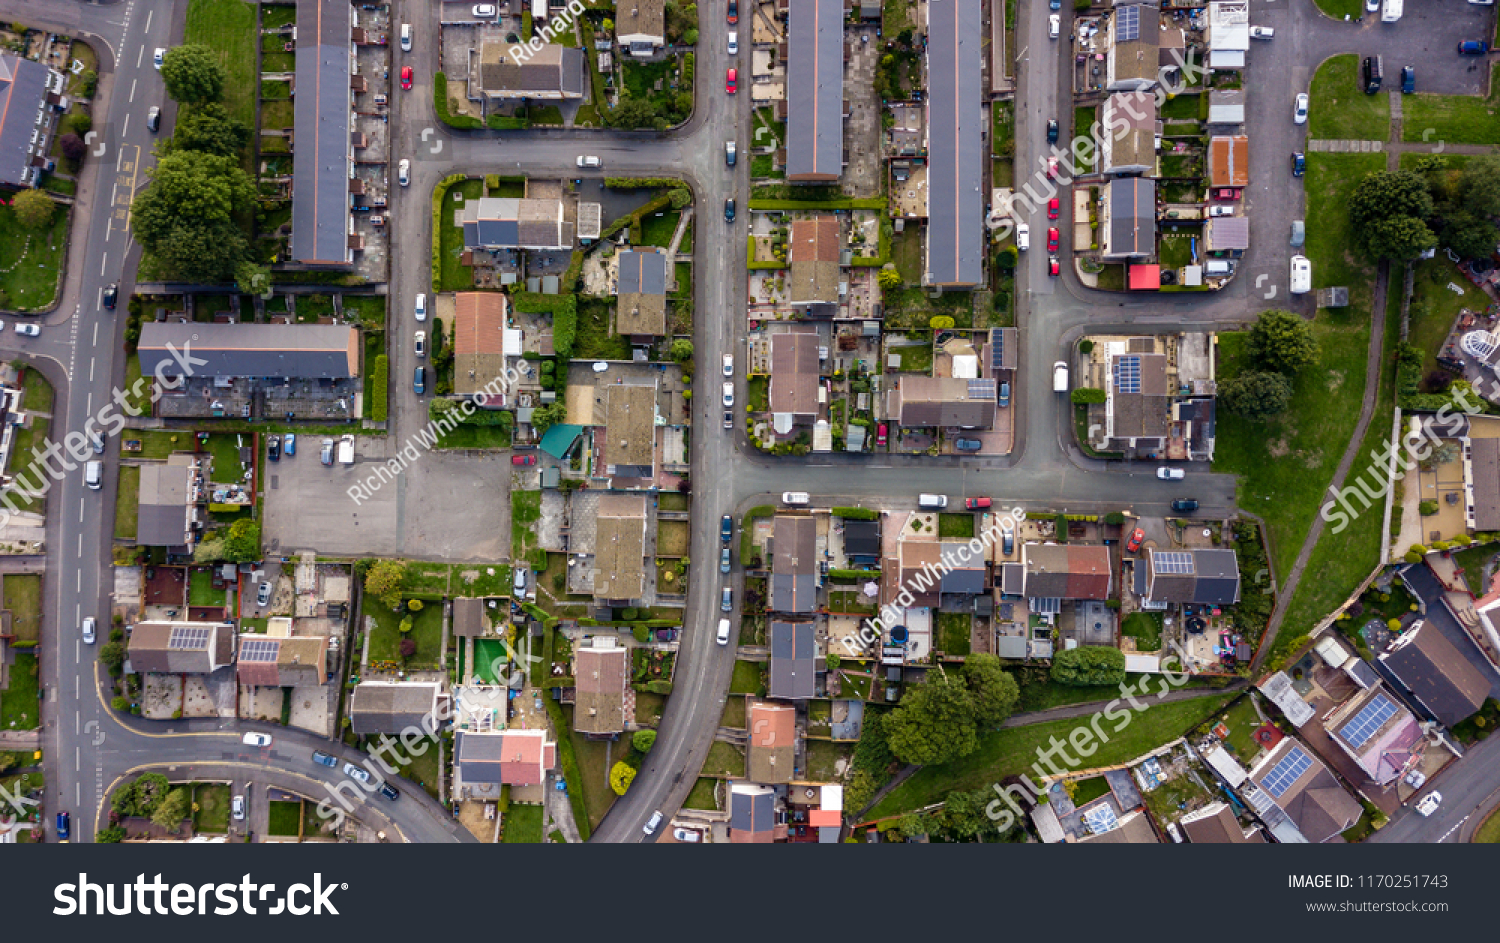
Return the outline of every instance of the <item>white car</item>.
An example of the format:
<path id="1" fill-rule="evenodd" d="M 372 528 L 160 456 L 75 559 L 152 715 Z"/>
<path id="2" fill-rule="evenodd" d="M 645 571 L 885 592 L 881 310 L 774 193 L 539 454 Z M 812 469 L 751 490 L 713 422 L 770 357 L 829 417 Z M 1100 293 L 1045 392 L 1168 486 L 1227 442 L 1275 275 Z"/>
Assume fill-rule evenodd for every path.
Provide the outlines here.
<path id="1" fill-rule="evenodd" d="M 409 175 L 410 165 L 409 159 L 401 159 L 398 164 L 398 181 L 400 186 L 405 187 L 409 185 L 410 179 Z"/>
<path id="2" fill-rule="evenodd" d="M 1301 93 L 1296 96 L 1294 107 L 1294 123 L 1301 125 L 1306 123 L 1308 117 L 1309 97 L 1306 93 Z"/>
<path id="3" fill-rule="evenodd" d="M 243 745 L 259 748 L 263 748 L 271 746 L 273 740 L 272 736 L 264 733 L 252 732 L 246 732 L 242 738 Z"/>
<path id="4" fill-rule="evenodd" d="M 1290 277 L 1291 281 L 1290 290 L 1291 294 L 1303 294 L 1311 290 L 1311 263 L 1306 257 L 1299 255 L 1293 255 L 1290 261 Z"/>
<path id="5" fill-rule="evenodd" d="M 38 325 L 33 323 L 16 324 L 15 332 L 24 336 L 37 337 L 40 333 L 40 329 Z"/>
<path id="6" fill-rule="evenodd" d="M 83 620 L 81 628 L 82 641 L 86 644 L 94 645 L 96 641 L 96 619 L 93 617 L 88 617 Z"/>
<path id="7" fill-rule="evenodd" d="M 806 505 L 810 503 L 810 495 L 806 492 L 784 492 L 782 496 L 782 503 L 789 505 Z"/>
<path id="8" fill-rule="evenodd" d="M 426 333 L 423 331 L 417 331 L 414 335 L 414 352 L 416 357 L 421 358 L 425 357 L 425 349 Z"/>
<path id="9" fill-rule="evenodd" d="M 1015 240 L 1018 251 L 1025 251 L 1029 249 L 1029 225 L 1025 223 L 1017 223 L 1015 231 Z"/>
<path id="10" fill-rule="evenodd" d="M 723 375 L 726 377 L 732 377 L 734 373 L 734 359 L 732 354 L 724 354 L 722 362 Z"/>
<path id="11" fill-rule="evenodd" d="M 412 48 L 412 28 L 411 24 L 402 24 L 400 30 L 400 46 L 403 52 L 410 52 Z"/>
<path id="12" fill-rule="evenodd" d="M 1049 31 L 1050 38 L 1055 39 L 1059 38 L 1060 34 L 1060 15 L 1054 13 L 1049 16 Z"/>
<path id="13" fill-rule="evenodd" d="M 1230 205 L 1213 205 L 1209 207 L 1208 215 L 1211 217 L 1225 217 L 1234 215 L 1234 207 Z"/>
<path id="14" fill-rule="evenodd" d="M 1185 476 L 1184 470 L 1180 468 L 1170 467 L 1159 467 L 1156 472 L 1156 478 L 1163 480 L 1182 480 Z"/>
<path id="15" fill-rule="evenodd" d="M 1251 39 L 1264 40 L 1272 40 L 1274 36 L 1274 29 L 1269 27 L 1262 27 L 1254 26 L 1250 28 L 1249 35 Z"/>
<path id="16" fill-rule="evenodd" d="M 723 392 L 722 401 L 725 408 L 733 407 L 734 403 L 734 384 L 730 382 L 723 383 Z"/>
<path id="17" fill-rule="evenodd" d="M 362 767 L 346 762 L 343 766 L 343 772 L 350 777 L 358 781 L 368 784 L 371 780 L 369 772 Z"/>
<path id="18" fill-rule="evenodd" d="M 477 19 L 494 19 L 497 15 L 497 6 L 489 4 L 473 5 L 472 12 L 473 17 Z"/>
<path id="19" fill-rule="evenodd" d="M 155 49 L 153 56 L 153 61 L 155 69 L 160 70 L 163 64 L 166 51 L 162 46 Z"/>
<path id="20" fill-rule="evenodd" d="M 1380 5 L 1380 0 L 1365 0 L 1365 11 L 1371 13 L 1378 12 Z"/>
<path id="21" fill-rule="evenodd" d="M 1429 816 L 1438 809 L 1442 800 L 1441 792 L 1433 791 L 1426 795 L 1417 803 L 1416 808 L 1419 813 L 1425 817 Z"/>
<path id="22" fill-rule="evenodd" d="M 732 30 L 728 32 L 728 54 L 732 55 L 736 55 L 738 51 L 737 31 Z"/>
<path id="23" fill-rule="evenodd" d="M 601 167 L 601 162 L 599 157 L 595 156 L 579 156 L 577 159 L 577 167 L 595 169 Z"/>
<path id="24" fill-rule="evenodd" d="M 661 823 L 664 817 L 662 811 L 655 810 L 643 827 L 643 833 L 648 836 L 654 833 Z"/>
<path id="25" fill-rule="evenodd" d="M 426 297 L 425 293 L 418 293 L 415 298 L 414 308 L 415 318 L 418 322 L 422 322 L 426 320 Z"/>
<path id="26" fill-rule="evenodd" d="M 696 843 L 701 841 L 701 832 L 694 830 L 679 828 L 674 828 L 673 833 L 673 837 L 676 841 L 688 843 Z"/>

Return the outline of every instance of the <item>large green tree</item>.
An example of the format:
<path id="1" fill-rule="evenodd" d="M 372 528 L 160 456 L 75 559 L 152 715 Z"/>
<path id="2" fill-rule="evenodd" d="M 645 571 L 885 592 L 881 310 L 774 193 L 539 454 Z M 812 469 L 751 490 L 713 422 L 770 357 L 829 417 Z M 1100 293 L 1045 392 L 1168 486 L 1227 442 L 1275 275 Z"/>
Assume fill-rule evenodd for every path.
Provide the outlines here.
<path id="1" fill-rule="evenodd" d="M 55 215 L 56 205 L 46 193 L 37 189 L 25 189 L 16 195 L 11 202 L 11 207 L 19 223 L 25 228 L 35 230 L 43 229 L 50 225 Z"/>
<path id="2" fill-rule="evenodd" d="M 1292 393 L 1291 385 L 1286 377 L 1276 373 L 1264 372 L 1250 372 L 1228 379 L 1218 386 L 1217 401 L 1229 412 L 1251 419 L 1262 419 L 1284 412 L 1289 405 Z"/>
<path id="3" fill-rule="evenodd" d="M 230 115 L 223 105 L 215 100 L 206 103 L 182 108 L 172 135 L 164 149 L 168 151 L 195 151 L 229 157 L 237 156 L 250 139 L 250 130 L 240 121 Z"/>
<path id="4" fill-rule="evenodd" d="M 1370 173 L 1357 184 L 1349 199 L 1349 215 L 1354 238 L 1366 255 L 1374 259 L 1407 260 L 1435 244 L 1435 239 L 1425 221 L 1434 213 L 1434 202 L 1425 176 L 1409 171 Z"/>
<path id="5" fill-rule="evenodd" d="M 1315 362 L 1319 355 L 1319 347 L 1310 323 L 1294 313 L 1281 310 L 1270 310 L 1262 313 L 1250 330 L 1248 340 L 1248 351 L 1253 361 L 1266 370 L 1292 376 L 1303 368 Z"/>
<path id="6" fill-rule="evenodd" d="M 367 593 L 375 596 L 388 608 L 394 610 L 401 605 L 401 593 L 406 577 L 406 566 L 402 561 L 382 559 L 376 561 L 370 566 L 365 575 L 364 588 Z"/>
<path id="7" fill-rule="evenodd" d="M 1364 241 L 1367 253 L 1374 259 L 1387 259 L 1399 262 L 1409 261 L 1437 245 L 1437 238 L 1423 218 L 1402 216 L 1371 222 L 1364 231 Z"/>
<path id="8" fill-rule="evenodd" d="M 255 193 L 254 184 L 232 158 L 199 152 L 179 151 L 164 155 L 151 172 L 152 180 L 135 198 L 131 220 L 136 238 L 154 257 L 166 277 L 182 281 L 207 282 L 230 281 L 247 252 L 246 240 L 234 216 L 249 209 Z"/>
<path id="9" fill-rule="evenodd" d="M 189 794 L 185 788 L 179 787 L 170 791 L 151 814 L 150 818 L 153 824 L 170 832 L 175 833 L 190 810 Z"/>
<path id="10" fill-rule="evenodd" d="M 1125 656 L 1119 649 L 1105 646 L 1083 646 L 1078 648 L 1055 653 L 1052 661 L 1051 678 L 1054 682 L 1074 686 L 1119 685 L 1125 678 Z"/>
<path id="11" fill-rule="evenodd" d="M 1448 208 L 1440 214 L 1437 222 L 1441 244 L 1451 249 L 1463 258 L 1487 258 L 1493 253 L 1500 238 L 1500 230 L 1487 218 L 1463 209 Z"/>
<path id="12" fill-rule="evenodd" d="M 940 815 L 941 828 L 945 835 L 959 841 L 971 841 L 1000 835 L 997 824 L 985 811 L 996 795 L 991 788 L 982 788 L 971 792 L 951 792 L 945 798 L 944 807 Z"/>
<path id="13" fill-rule="evenodd" d="M 884 725 L 890 750 L 899 759 L 907 763 L 925 765 L 943 763 L 969 754 L 978 746 L 974 699 L 963 681 L 938 670 L 930 673 L 924 682 L 908 689 L 897 708 L 887 715 Z"/>
<path id="14" fill-rule="evenodd" d="M 188 44 L 171 48 L 167 53 L 160 71 L 168 95 L 175 101 L 185 104 L 199 104 L 221 100 L 226 80 L 226 73 L 217 52 L 204 45 Z"/>
<path id="15" fill-rule="evenodd" d="M 975 719 L 981 729 L 995 729 L 1011 715 L 1019 698 L 1019 687 L 1013 675 L 1004 670 L 998 658 L 994 654 L 970 654 L 962 669 L 962 677 L 968 687 L 974 707 Z"/>
<path id="16" fill-rule="evenodd" d="M 1492 155 L 1474 156 L 1465 166 L 1459 176 L 1458 190 L 1460 202 L 1468 211 L 1481 218 L 1500 217 L 1500 156 Z"/>

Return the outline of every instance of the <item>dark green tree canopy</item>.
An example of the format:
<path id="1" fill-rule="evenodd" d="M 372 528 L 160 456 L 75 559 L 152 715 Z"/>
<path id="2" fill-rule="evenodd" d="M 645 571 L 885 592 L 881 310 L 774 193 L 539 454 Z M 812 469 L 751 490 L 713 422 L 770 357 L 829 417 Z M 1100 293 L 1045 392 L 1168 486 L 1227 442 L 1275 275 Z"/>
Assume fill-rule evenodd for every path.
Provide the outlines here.
<path id="1" fill-rule="evenodd" d="M 1434 214 L 1434 203 L 1425 177 L 1412 171 L 1384 172 L 1368 174 L 1356 187 L 1349 200 L 1349 213 L 1354 237 L 1367 256 L 1376 259 L 1406 260 L 1435 245 L 1435 239 L 1425 221 Z"/>
<path id="2" fill-rule="evenodd" d="M 233 216 L 248 210 L 254 197 L 254 184 L 233 158 L 200 152 L 176 151 L 163 156 L 152 172 L 152 182 L 135 198 L 132 221 L 136 238 L 156 259 L 168 278 L 190 281 L 229 281 L 246 252 L 245 236 Z"/>
<path id="3" fill-rule="evenodd" d="M 1251 372 L 1230 379 L 1220 384 L 1218 390 L 1218 402 L 1229 412 L 1251 419 L 1262 419 L 1284 412 L 1290 402 L 1293 388 L 1287 378 L 1277 373 L 1261 372 Z"/>
<path id="4" fill-rule="evenodd" d="M 1266 370 L 1291 376 L 1316 361 L 1320 351 L 1310 323 L 1294 313 L 1281 310 L 1270 310 L 1262 313 L 1249 332 L 1248 351 L 1254 361 Z"/>
<path id="5" fill-rule="evenodd" d="M 1009 717 L 1019 699 L 1019 687 L 1014 677 L 1004 670 L 998 658 L 994 654 L 970 654 L 963 667 L 962 676 L 969 689 L 974 707 L 976 723 L 984 730 L 995 729 Z"/>
<path id="6" fill-rule="evenodd" d="M 250 139 L 250 129 L 229 114 L 223 105 L 214 100 L 204 104 L 182 107 L 172 135 L 166 146 L 167 151 L 197 151 L 227 157 L 236 157 Z"/>
<path id="7" fill-rule="evenodd" d="M 959 680 L 938 670 L 929 674 L 924 682 L 907 690 L 898 707 L 885 717 L 884 724 L 890 751 L 902 762 L 925 765 L 942 763 L 972 753 L 978 744 L 974 701 L 967 687 Z"/>
<path id="8" fill-rule="evenodd" d="M 1085 646 L 1053 654 L 1051 677 L 1057 683 L 1076 686 L 1117 685 L 1125 681 L 1125 655 L 1117 648 L 1100 646 Z"/>
<path id="9" fill-rule="evenodd" d="M 207 46 L 190 44 L 173 47 L 166 54 L 160 71 L 168 94 L 175 101 L 185 104 L 198 104 L 218 101 L 222 98 L 226 79 L 226 73 L 218 54 Z"/>

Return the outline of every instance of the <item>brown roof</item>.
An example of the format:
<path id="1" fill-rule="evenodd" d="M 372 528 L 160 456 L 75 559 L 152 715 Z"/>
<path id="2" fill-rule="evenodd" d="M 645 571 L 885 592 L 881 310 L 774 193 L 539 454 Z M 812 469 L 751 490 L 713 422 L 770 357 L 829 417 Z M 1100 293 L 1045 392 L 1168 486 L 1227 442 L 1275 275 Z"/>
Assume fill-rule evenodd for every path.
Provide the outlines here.
<path id="1" fill-rule="evenodd" d="M 484 614 L 484 599 L 462 597 L 454 599 L 452 606 L 452 632 L 455 637 L 477 637 L 482 636 L 488 626 Z"/>
<path id="2" fill-rule="evenodd" d="M 1101 120 L 1101 128 L 1108 132 L 1110 143 L 1107 167 L 1138 166 L 1153 167 L 1155 163 L 1155 134 L 1157 110 L 1154 94 L 1146 91 L 1117 92 L 1106 99 Z"/>
<path id="3" fill-rule="evenodd" d="M 1107 599 L 1111 588 L 1112 567 L 1108 547 L 1094 545 L 1026 544 L 1023 548 L 1025 572 L 1024 593 L 1029 598 L 1089 599 L 1096 600 Z"/>
<path id="4" fill-rule="evenodd" d="M 463 292 L 455 294 L 455 310 L 453 330 L 454 358 L 453 382 L 455 394 L 470 395 L 481 390 L 494 379 L 504 374 L 503 342 L 508 310 L 507 296 L 497 292 Z"/>
<path id="5" fill-rule="evenodd" d="M 1311 749 L 1294 738 L 1286 737 L 1250 772 L 1251 778 L 1288 816 L 1307 840 L 1313 844 L 1328 841 L 1353 825 L 1363 811 L 1360 804 L 1344 790 Z M 1296 750 L 1308 761 L 1299 776 L 1287 783 L 1285 775 L 1279 778 L 1270 776 L 1279 762 Z M 1275 787 L 1282 789 L 1279 796 L 1274 791 Z"/>
<path id="6" fill-rule="evenodd" d="M 838 219 L 832 216 L 819 216 L 813 219 L 796 220 L 792 223 L 788 258 L 790 265 L 788 300 L 791 304 L 822 303 L 834 303 L 838 301 L 840 230 Z"/>
<path id="7" fill-rule="evenodd" d="M 616 333 L 627 336 L 642 335 L 662 336 L 666 333 L 666 289 L 665 254 L 654 250 L 624 251 L 618 254 L 618 285 Z"/>
<path id="8" fill-rule="evenodd" d="M 1118 827 L 1101 833 L 1083 836 L 1080 841 L 1084 843 L 1113 843 L 1156 844 L 1160 841 L 1145 814 L 1137 811 L 1120 817 Z"/>
<path id="9" fill-rule="evenodd" d="M 594 596 L 601 600 L 636 600 L 644 596 L 644 580 L 645 531 L 647 516 L 645 494 L 607 493 L 599 496 L 596 516 L 593 585 Z"/>
<path id="10" fill-rule="evenodd" d="M 629 42 L 625 37 L 636 36 L 652 37 L 658 42 L 665 42 L 665 29 L 664 0 L 615 0 L 615 33 L 622 43 Z"/>
<path id="11" fill-rule="evenodd" d="M 1421 621 L 1405 632 L 1380 658 L 1400 682 L 1408 688 L 1431 714 L 1446 726 L 1452 726 L 1475 713 L 1489 695 L 1490 683 L 1462 654 L 1434 623 Z"/>
<path id="12" fill-rule="evenodd" d="M 940 577 L 934 574 L 941 563 L 941 545 L 934 541 L 901 540 L 899 546 L 900 579 L 898 584 L 892 584 L 894 593 L 904 589 L 910 590 L 918 606 L 936 604 L 940 590 Z M 932 569 L 923 569 L 929 563 Z"/>
<path id="13" fill-rule="evenodd" d="M 206 674 L 233 662 L 234 628 L 229 624 L 205 622 L 160 622 L 138 622 L 131 631 L 128 650 L 132 670 L 137 673 L 185 673 Z"/>
<path id="14" fill-rule="evenodd" d="M 1472 470 L 1475 529 L 1479 531 L 1500 531 L 1500 438 L 1472 438 L 1470 445 Z"/>
<path id="15" fill-rule="evenodd" d="M 1226 803 L 1216 802 L 1202 809 L 1185 816 L 1178 822 L 1191 843 L 1265 843 L 1265 839 L 1259 828 L 1252 830 L 1248 836 L 1231 809 Z"/>
<path id="16" fill-rule="evenodd" d="M 508 44 L 500 42 L 485 42 L 480 49 L 480 83 L 484 93 L 499 97 L 525 97 L 524 92 L 561 92 L 564 98 L 582 98 L 584 61 L 580 50 L 555 44 L 548 44 L 520 59 L 510 55 Z"/>
<path id="17" fill-rule="evenodd" d="M 575 689 L 574 728 L 577 732 L 605 734 L 623 732 L 625 723 L 625 694 L 627 678 L 627 651 L 623 648 L 605 648 L 584 647 L 575 650 Z"/>
<path id="18" fill-rule="evenodd" d="M 769 406 L 772 413 L 787 413 L 797 417 L 811 418 L 818 412 L 817 391 L 819 378 L 818 335 L 811 333 L 780 333 L 772 336 L 772 358 L 769 397 Z"/>
<path id="19" fill-rule="evenodd" d="M 901 375 L 896 386 L 888 395 L 888 412 L 904 427 L 965 427 L 988 428 L 993 424 L 996 408 L 994 381 L 911 375 Z"/>
<path id="20" fill-rule="evenodd" d="M 1210 185 L 1214 187 L 1243 187 L 1249 184 L 1249 158 L 1248 137 L 1243 135 L 1210 137 L 1209 166 Z"/>
<path id="21" fill-rule="evenodd" d="M 240 635 L 239 654 L 236 665 L 236 675 L 240 684 L 252 686 L 290 687 L 324 684 L 327 679 L 327 664 L 328 638 L 324 636 L 304 636 L 285 638 L 256 635 Z"/>
<path id="22" fill-rule="evenodd" d="M 748 720 L 749 739 L 747 753 L 747 776 L 754 782 L 769 784 L 789 783 L 793 778 L 795 759 L 795 708 L 786 704 L 776 704 L 758 701 L 751 705 Z"/>
<path id="23" fill-rule="evenodd" d="M 626 477 L 650 477 L 654 472 L 656 391 L 654 386 L 615 384 L 600 378 L 597 388 L 603 390 L 604 459 L 609 469 L 625 466 L 645 470 L 644 474 L 620 472 Z"/>

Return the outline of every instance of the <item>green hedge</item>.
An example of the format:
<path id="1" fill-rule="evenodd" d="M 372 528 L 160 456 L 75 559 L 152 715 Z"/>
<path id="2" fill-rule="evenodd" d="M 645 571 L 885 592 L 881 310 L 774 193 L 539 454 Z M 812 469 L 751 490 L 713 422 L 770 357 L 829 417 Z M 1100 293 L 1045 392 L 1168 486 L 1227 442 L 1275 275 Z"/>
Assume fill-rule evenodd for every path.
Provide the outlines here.
<path id="1" fill-rule="evenodd" d="M 558 758 L 568 789 L 568 794 L 581 840 L 587 841 L 591 833 L 590 821 L 583 795 L 582 782 L 573 748 L 569 727 L 561 705 L 549 696 L 543 696 L 543 700 L 556 733 Z"/>
<path id="2" fill-rule="evenodd" d="M 631 213 L 617 219 L 604 229 L 600 236 L 601 240 L 609 238 L 627 226 L 638 226 L 644 217 L 671 205 L 672 193 L 666 193 L 649 202 Z M 676 186 L 681 183 L 675 180 L 672 185 Z M 640 240 L 631 240 L 637 242 Z"/>
<path id="3" fill-rule="evenodd" d="M 879 512 L 873 509 L 852 507 L 832 507 L 829 512 L 834 516 L 847 519 L 873 521 L 879 519 Z"/>
<path id="4" fill-rule="evenodd" d="M 605 186 L 609 188 L 628 189 L 655 188 L 677 188 L 685 185 L 683 180 L 676 178 L 668 178 L 652 177 L 646 178 L 624 177 L 605 177 Z"/>
<path id="5" fill-rule="evenodd" d="M 751 232 L 747 237 L 747 267 L 752 270 L 760 270 L 781 269 L 786 267 L 784 263 L 775 260 L 767 261 L 754 261 L 755 251 L 755 235 Z"/>
<path id="6" fill-rule="evenodd" d="M 870 579 L 877 580 L 881 579 L 881 569 L 831 569 L 829 573 L 829 580 L 836 582 L 852 583 Z"/>
<path id="7" fill-rule="evenodd" d="M 388 355 L 382 354 L 377 356 L 366 384 L 365 397 L 370 406 L 370 413 L 372 421 L 383 422 L 387 420 L 388 410 Z"/>
<path id="8" fill-rule="evenodd" d="M 467 130 L 479 129 L 484 126 L 479 119 L 465 115 L 452 115 L 449 111 L 446 95 L 447 87 L 446 75 L 440 71 L 434 74 L 434 109 L 439 119 L 447 125 L 456 129 Z"/>
<path id="9" fill-rule="evenodd" d="M 692 51 L 684 54 L 680 80 L 681 87 L 692 89 L 695 71 L 695 55 Z"/>
<path id="10" fill-rule="evenodd" d="M 631 686 L 637 691 L 653 693 L 661 695 L 671 695 L 673 688 L 672 682 L 663 680 L 658 680 L 644 683 L 635 683 Z"/>
<path id="11" fill-rule="evenodd" d="M 552 295 L 523 291 L 511 293 L 510 299 L 517 310 L 524 313 L 551 313 L 553 321 L 553 340 L 556 358 L 563 361 L 571 359 L 577 324 L 576 297 L 573 293 Z M 581 260 L 581 252 L 576 254 Z"/>
<path id="12" fill-rule="evenodd" d="M 432 226 L 431 233 L 432 243 L 431 282 L 435 287 L 442 284 L 441 273 L 442 261 L 441 232 L 445 198 L 448 191 L 455 184 L 468 178 L 462 173 L 447 176 L 435 186 L 432 196 Z"/>

